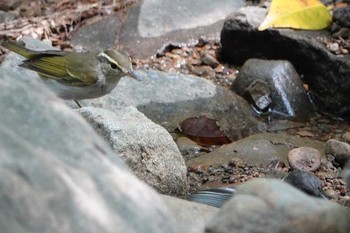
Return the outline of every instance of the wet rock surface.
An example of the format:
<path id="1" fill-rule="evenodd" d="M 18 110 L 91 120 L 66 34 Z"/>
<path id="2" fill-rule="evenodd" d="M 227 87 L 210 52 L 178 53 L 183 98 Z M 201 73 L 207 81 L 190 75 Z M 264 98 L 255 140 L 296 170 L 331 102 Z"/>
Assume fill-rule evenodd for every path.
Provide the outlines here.
<path id="1" fill-rule="evenodd" d="M 266 9 L 253 7 L 246 7 L 232 14 L 225 22 L 221 35 L 221 43 L 222 45 L 221 56 L 223 60 L 229 63 L 238 65 L 243 64 L 248 58 L 280 59 L 290 61 L 296 69 L 299 74 L 303 76 L 303 82 L 308 84 L 312 99 L 319 109 L 327 111 L 335 115 L 346 117 L 350 117 L 350 101 L 347 96 L 350 89 L 350 84 L 348 78 L 350 71 L 350 60 L 348 56 L 336 56 L 329 52 L 319 40 L 319 38 L 326 38 L 330 35 L 325 31 L 302 31 L 269 29 L 261 32 L 257 30 L 266 13 Z"/>
<path id="2" fill-rule="evenodd" d="M 298 121 L 307 121 L 312 111 L 312 107 L 301 80 L 298 74 L 291 63 L 287 61 L 275 61 L 256 59 L 250 59 L 245 62 L 231 87 L 232 90 L 241 96 L 246 96 L 247 89 L 257 82 L 262 82 L 266 83 L 267 90 L 261 94 L 260 98 L 256 97 L 254 103 L 258 111 L 264 111 L 271 112 L 272 117 L 279 118 L 282 114 L 283 119 L 289 119 Z M 261 86 L 256 89 L 262 90 Z M 271 99 L 271 103 L 267 99 Z M 253 98 L 252 94 L 249 95 Z"/>

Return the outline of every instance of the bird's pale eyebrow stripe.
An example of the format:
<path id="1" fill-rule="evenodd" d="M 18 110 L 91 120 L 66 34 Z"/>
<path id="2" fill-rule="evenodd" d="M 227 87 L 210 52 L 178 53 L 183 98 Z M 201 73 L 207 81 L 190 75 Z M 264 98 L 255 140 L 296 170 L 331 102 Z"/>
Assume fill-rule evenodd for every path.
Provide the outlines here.
<path id="1" fill-rule="evenodd" d="M 99 53 L 98 56 L 100 56 L 104 57 L 110 62 L 116 65 L 120 68 L 121 68 L 121 66 L 117 61 L 113 59 L 105 53 L 103 52 Z"/>

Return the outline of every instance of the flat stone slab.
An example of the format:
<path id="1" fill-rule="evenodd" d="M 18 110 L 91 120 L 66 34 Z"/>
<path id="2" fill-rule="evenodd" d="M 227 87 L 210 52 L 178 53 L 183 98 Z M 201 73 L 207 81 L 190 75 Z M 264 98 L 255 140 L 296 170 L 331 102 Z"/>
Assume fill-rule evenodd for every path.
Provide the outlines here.
<path id="1" fill-rule="evenodd" d="M 310 139 L 287 135 L 288 134 L 260 133 L 226 145 L 224 145 L 210 153 L 198 157 L 189 161 L 187 165 L 190 166 L 195 166 L 200 165 L 206 167 L 212 166 L 217 167 L 222 165 L 226 165 L 234 158 L 239 158 L 250 164 L 258 165 L 267 165 L 276 160 L 282 160 L 287 166 L 288 162 L 287 156 L 289 151 L 294 148 L 304 146 L 312 147 L 320 151 L 321 155 L 325 156 L 323 152 L 324 151 L 325 143 Z"/>
<path id="2" fill-rule="evenodd" d="M 218 39 L 223 25 L 223 20 L 231 13 L 235 10 L 245 5 L 245 1 L 241 0 L 229 1 L 231 0 L 219 0 L 215 1 L 207 0 L 180 0 L 176 1 L 168 0 L 144 0 L 141 3 L 130 9 L 127 21 L 123 28 L 119 37 L 119 45 L 129 52 L 133 57 L 140 58 L 148 57 L 154 55 L 166 46 L 170 44 L 178 46 L 182 44 L 189 44 L 197 42 L 198 38 L 202 36 L 208 39 Z"/>

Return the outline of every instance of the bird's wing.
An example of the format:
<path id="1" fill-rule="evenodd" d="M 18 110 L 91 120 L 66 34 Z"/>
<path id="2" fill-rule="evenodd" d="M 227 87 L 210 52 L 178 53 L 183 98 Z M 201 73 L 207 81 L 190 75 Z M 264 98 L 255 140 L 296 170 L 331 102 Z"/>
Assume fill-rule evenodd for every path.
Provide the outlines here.
<path id="1" fill-rule="evenodd" d="M 65 84 L 73 86 L 88 86 L 94 84 L 97 80 L 97 76 L 93 64 L 84 64 L 82 65 L 80 61 L 81 57 L 73 57 L 77 55 L 73 54 L 66 55 L 68 54 L 63 55 L 59 54 L 48 54 L 50 53 L 31 59 L 26 60 L 19 66 L 38 72 L 43 78 L 49 78 L 54 79 Z"/>

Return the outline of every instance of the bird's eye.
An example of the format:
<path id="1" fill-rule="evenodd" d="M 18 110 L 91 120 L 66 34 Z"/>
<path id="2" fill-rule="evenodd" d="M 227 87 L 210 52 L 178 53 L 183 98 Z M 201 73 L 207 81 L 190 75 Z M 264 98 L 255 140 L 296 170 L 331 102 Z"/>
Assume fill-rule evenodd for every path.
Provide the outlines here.
<path id="1" fill-rule="evenodd" d="M 117 69 L 118 67 L 116 64 L 112 63 L 110 63 L 110 67 L 113 69 Z"/>

